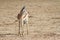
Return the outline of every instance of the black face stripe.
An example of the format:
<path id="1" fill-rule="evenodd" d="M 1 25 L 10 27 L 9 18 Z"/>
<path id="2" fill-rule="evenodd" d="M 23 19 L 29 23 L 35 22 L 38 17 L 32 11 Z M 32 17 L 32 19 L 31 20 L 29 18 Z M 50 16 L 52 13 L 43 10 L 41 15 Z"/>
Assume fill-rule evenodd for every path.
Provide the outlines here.
<path id="1" fill-rule="evenodd" d="M 20 12 L 24 12 L 22 11 L 26 8 L 25 7 L 24 5 Z"/>

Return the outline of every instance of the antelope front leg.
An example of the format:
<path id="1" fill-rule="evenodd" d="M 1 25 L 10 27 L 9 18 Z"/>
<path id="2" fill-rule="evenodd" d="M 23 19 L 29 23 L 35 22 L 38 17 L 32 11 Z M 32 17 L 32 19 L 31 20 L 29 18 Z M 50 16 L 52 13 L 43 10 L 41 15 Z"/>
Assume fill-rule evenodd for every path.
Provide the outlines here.
<path id="1" fill-rule="evenodd" d="M 27 31 L 27 36 L 28 34 L 28 29 L 29 31 L 28 22 L 26 25 Z"/>
<path id="2" fill-rule="evenodd" d="M 21 33 L 20 30 L 21 32 L 20 26 L 21 28 L 20 20 L 18 20 L 19 22 L 19 30 L 18 35 L 22 34 Z"/>
<path id="3" fill-rule="evenodd" d="M 21 36 L 25 35 L 24 34 L 24 29 L 23 24 L 23 20 L 21 20 Z"/>
<path id="4" fill-rule="evenodd" d="M 25 19 L 26 29 L 27 27 L 27 36 L 28 34 L 29 27 L 28 24 L 28 14 Z"/>
<path id="5" fill-rule="evenodd" d="M 22 20 L 20 18 L 19 23 L 19 35 L 22 36 L 23 36 L 23 29 Z"/>

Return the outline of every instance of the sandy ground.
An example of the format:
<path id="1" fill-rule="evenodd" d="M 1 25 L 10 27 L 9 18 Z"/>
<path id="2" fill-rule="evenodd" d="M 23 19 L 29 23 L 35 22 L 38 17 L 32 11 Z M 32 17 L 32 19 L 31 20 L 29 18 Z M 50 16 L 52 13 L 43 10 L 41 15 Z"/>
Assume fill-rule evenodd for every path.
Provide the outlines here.
<path id="1" fill-rule="evenodd" d="M 0 0 L 0 40 L 60 40 L 60 0 Z M 29 30 L 27 31 L 29 31 L 27 36 L 26 32 L 27 34 L 26 29 L 27 29 L 25 25 L 24 28 L 24 36 L 21 37 L 17 35 L 3 35 L 6 34 L 18 34 L 19 29 L 18 20 L 16 23 L 15 20 L 17 20 L 17 15 L 20 11 L 21 9 L 25 4 L 27 11 L 28 11 L 30 16 L 31 16 L 29 19 L 29 27 L 28 25 Z"/>

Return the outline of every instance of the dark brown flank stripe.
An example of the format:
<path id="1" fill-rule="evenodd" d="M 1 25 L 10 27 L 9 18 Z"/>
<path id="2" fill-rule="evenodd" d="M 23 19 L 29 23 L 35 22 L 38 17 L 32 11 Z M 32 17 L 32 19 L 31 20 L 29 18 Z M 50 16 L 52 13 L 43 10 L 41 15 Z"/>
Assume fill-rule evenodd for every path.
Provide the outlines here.
<path id="1" fill-rule="evenodd" d="M 23 17 L 24 18 L 25 18 L 27 14 Z"/>

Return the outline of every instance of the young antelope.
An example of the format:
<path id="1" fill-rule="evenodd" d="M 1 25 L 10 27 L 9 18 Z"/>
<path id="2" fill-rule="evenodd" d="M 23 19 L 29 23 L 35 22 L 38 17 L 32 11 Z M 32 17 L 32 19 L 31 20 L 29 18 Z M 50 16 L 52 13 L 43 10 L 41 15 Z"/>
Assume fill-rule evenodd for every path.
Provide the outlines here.
<path id="1" fill-rule="evenodd" d="M 27 34 L 28 34 L 28 12 L 26 10 L 24 5 L 19 14 L 17 15 L 17 18 L 19 20 L 19 34 L 21 34 L 20 30 L 22 29 L 22 35 L 23 35 L 23 32 L 25 32 L 23 31 L 23 25 L 26 24 L 26 27 L 27 27 Z M 22 27 L 22 28 L 21 27 Z M 21 29 L 20 28 L 21 28 Z"/>

